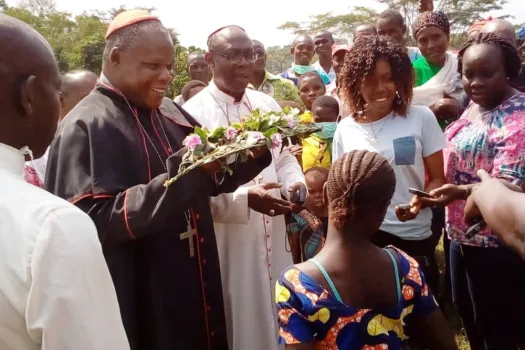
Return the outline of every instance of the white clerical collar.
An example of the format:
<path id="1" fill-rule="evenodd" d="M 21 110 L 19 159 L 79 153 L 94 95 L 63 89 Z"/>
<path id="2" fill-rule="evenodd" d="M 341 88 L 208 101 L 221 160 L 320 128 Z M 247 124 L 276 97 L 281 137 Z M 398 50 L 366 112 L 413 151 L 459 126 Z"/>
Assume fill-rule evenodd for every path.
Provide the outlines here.
<path id="1" fill-rule="evenodd" d="M 243 102 L 246 98 L 246 90 L 241 99 L 239 102 L 235 102 L 235 98 L 225 93 L 219 89 L 216 85 L 213 80 L 209 83 L 208 87 L 209 91 L 216 100 L 224 103 L 231 104 L 239 104 Z"/>
<path id="2" fill-rule="evenodd" d="M 0 168 L 6 169 L 8 171 L 18 176 L 22 176 L 24 170 L 25 158 L 21 151 L 17 149 L 2 143 L 0 143 Z"/>

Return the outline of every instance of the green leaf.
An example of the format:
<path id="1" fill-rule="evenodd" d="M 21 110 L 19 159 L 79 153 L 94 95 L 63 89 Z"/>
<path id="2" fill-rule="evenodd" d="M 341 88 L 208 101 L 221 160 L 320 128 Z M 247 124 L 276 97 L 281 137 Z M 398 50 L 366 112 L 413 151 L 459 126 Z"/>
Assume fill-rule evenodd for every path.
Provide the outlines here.
<path id="1" fill-rule="evenodd" d="M 194 133 L 200 137 L 202 142 L 204 144 L 208 142 L 208 132 L 204 129 L 197 126 L 196 126 L 194 130 Z"/>
<path id="2" fill-rule="evenodd" d="M 277 127 L 273 127 L 269 129 L 262 134 L 267 138 L 271 138 L 272 135 L 278 132 L 278 128 Z"/>

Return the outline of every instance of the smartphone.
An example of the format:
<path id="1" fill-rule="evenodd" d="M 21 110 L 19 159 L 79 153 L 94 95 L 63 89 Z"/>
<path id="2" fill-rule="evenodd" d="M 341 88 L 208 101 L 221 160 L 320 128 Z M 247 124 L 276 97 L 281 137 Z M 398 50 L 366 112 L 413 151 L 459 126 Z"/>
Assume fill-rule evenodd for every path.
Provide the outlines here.
<path id="1" fill-rule="evenodd" d="M 305 203 L 307 194 L 306 192 L 306 188 L 303 186 L 302 185 L 299 189 L 291 193 L 290 200 L 291 202 L 299 205 L 303 205 Z"/>
<path id="2" fill-rule="evenodd" d="M 486 222 L 482 219 L 484 218 L 477 218 L 472 226 L 470 226 L 465 235 L 465 238 L 470 239 L 474 237 L 476 235 L 487 226 Z"/>
<path id="3" fill-rule="evenodd" d="M 411 188 L 409 188 L 409 192 L 419 197 L 432 198 L 432 196 L 428 193 L 417 189 Z"/>

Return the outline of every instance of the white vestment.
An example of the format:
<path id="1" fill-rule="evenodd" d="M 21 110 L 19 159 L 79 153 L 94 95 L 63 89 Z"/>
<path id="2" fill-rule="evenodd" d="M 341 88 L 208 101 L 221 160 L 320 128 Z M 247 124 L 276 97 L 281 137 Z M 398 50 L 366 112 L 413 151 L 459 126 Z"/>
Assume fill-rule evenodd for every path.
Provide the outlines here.
<path id="1" fill-rule="evenodd" d="M 0 143 L 0 330 L 0 350 L 92 350 L 97 349 L 126 350 L 130 349 L 121 318 L 115 290 L 103 253 L 95 225 L 87 215 L 68 202 L 24 181 L 23 177 L 24 157 L 19 150 Z"/>
<path id="2" fill-rule="evenodd" d="M 211 205 L 220 261 L 224 299 L 230 349 L 237 350 L 268 350 L 277 349 L 277 326 L 274 303 L 274 285 L 281 272 L 292 263 L 291 253 L 286 251 L 286 230 L 284 216 L 270 217 L 248 209 L 247 187 L 260 183 L 278 182 L 283 184 L 282 190 L 272 190 L 274 196 L 284 195 L 289 198 L 288 188 L 298 182 L 305 183 L 300 166 L 294 156 L 284 150 L 281 154 L 278 150 L 273 153 L 273 162 L 256 178 L 231 194 L 223 194 L 211 199 Z M 210 130 L 236 122 L 256 109 L 264 112 L 281 110 L 278 104 L 269 95 L 250 89 L 246 90 L 241 102 L 235 103 L 233 97 L 221 92 L 212 81 L 208 86 L 186 103 L 183 108 L 201 124 Z"/>

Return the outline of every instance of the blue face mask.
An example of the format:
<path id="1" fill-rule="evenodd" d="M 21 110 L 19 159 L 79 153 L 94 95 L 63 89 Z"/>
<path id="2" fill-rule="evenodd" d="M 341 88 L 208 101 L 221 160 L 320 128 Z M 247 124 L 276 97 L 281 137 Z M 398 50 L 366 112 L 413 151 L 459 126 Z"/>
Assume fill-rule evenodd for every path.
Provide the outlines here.
<path id="1" fill-rule="evenodd" d="M 292 64 L 292 69 L 296 74 L 300 75 L 304 74 L 308 72 L 314 71 L 316 69 L 312 66 L 308 66 Z"/>
<path id="2" fill-rule="evenodd" d="M 322 123 L 317 123 L 317 125 L 321 126 L 322 130 L 313 134 L 324 140 L 333 139 L 337 125 L 337 123 L 335 122 L 320 122 Z"/>

